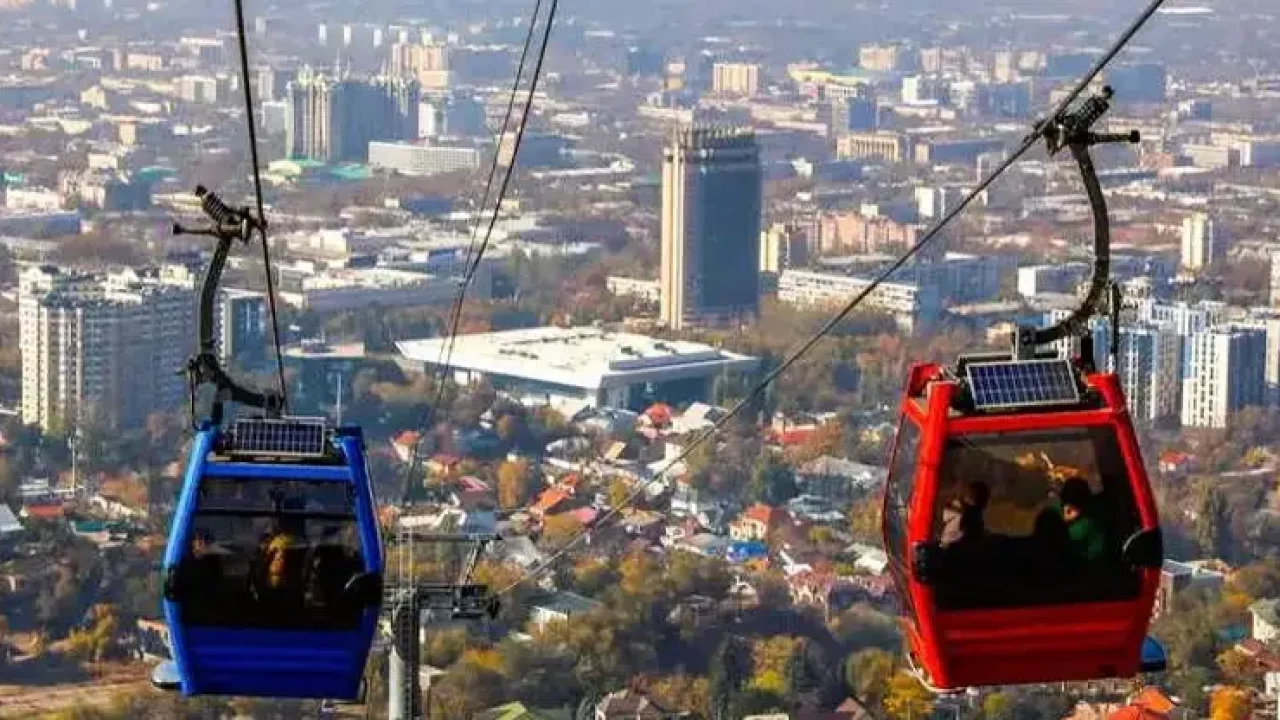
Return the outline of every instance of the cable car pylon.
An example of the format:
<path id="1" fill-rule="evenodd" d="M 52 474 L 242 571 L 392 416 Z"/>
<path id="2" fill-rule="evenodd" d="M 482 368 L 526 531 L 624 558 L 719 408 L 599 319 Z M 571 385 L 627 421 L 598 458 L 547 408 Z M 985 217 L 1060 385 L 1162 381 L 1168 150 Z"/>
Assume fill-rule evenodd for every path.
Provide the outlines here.
<path id="1" fill-rule="evenodd" d="M 500 605 L 486 585 L 471 582 L 471 576 L 486 548 L 498 539 L 497 533 L 477 532 L 444 532 L 424 531 L 408 526 L 401 517 L 397 530 L 396 581 L 385 589 L 387 615 L 383 623 L 389 635 L 388 654 L 388 720 L 419 720 L 425 717 L 420 679 L 421 661 L 421 639 L 424 614 L 431 614 L 431 619 L 472 620 L 496 617 Z M 463 551 L 455 582 L 418 581 L 414 575 L 419 544 Z"/>

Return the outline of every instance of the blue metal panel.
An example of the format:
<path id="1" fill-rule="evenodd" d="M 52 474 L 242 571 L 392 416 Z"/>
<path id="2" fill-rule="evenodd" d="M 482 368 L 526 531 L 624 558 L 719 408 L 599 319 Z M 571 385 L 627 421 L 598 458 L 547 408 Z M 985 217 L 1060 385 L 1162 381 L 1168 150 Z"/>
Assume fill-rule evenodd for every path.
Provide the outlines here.
<path id="1" fill-rule="evenodd" d="M 343 428 L 340 432 L 339 441 L 350 470 L 350 477 L 355 486 L 355 508 L 366 572 L 379 573 L 383 571 L 382 549 L 375 503 L 370 482 L 368 476 L 362 435 L 357 428 Z"/>
<path id="2" fill-rule="evenodd" d="M 318 482 L 351 482 L 351 473 L 348 467 L 340 465 L 325 466 L 294 464 L 259 464 L 243 462 L 215 462 L 207 465 L 202 476 L 217 478 L 240 479 L 248 481 L 257 480 L 292 480 Z"/>
<path id="3" fill-rule="evenodd" d="M 219 433 L 215 428 L 205 424 L 195 436 L 181 492 L 172 520 L 169 539 L 165 553 L 162 572 L 166 575 L 181 562 L 189 545 L 200 479 L 209 454 L 215 445 Z M 171 647 L 181 678 L 181 689 L 184 694 L 197 693 L 197 686 L 192 672 L 185 628 L 180 622 L 180 610 L 177 603 L 164 599 L 163 610 L 170 631 Z"/>

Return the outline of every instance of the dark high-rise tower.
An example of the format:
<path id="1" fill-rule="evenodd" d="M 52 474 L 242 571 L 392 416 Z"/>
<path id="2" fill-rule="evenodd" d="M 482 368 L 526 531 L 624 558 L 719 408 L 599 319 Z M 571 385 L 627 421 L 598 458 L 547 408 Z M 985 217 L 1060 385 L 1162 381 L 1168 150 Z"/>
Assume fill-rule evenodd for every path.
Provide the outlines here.
<path id="1" fill-rule="evenodd" d="M 762 173 L 758 146 L 751 130 L 698 128 L 679 131 L 664 150 L 663 169 L 660 289 L 662 318 L 672 329 L 749 321 L 756 316 L 759 304 L 759 250 L 762 198 Z"/>
<path id="2" fill-rule="evenodd" d="M 414 140 L 418 134 L 420 90 L 416 79 L 396 77 L 376 77 L 369 79 L 337 78 L 305 71 L 289 87 L 288 153 L 290 157 L 328 161 L 367 162 L 369 142 L 374 141 Z"/>

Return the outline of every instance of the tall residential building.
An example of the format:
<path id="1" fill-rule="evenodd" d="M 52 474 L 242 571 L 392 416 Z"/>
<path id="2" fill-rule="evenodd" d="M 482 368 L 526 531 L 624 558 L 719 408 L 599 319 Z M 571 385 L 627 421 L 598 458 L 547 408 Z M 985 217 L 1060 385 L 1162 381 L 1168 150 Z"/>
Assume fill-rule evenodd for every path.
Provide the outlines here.
<path id="1" fill-rule="evenodd" d="M 215 317 L 215 335 L 220 362 L 226 367 L 235 367 L 247 370 L 257 369 L 265 364 L 268 338 L 267 329 L 270 320 L 265 295 L 260 292 L 225 288 L 220 291 Z"/>
<path id="2" fill-rule="evenodd" d="M 1267 344 L 1265 331 L 1241 326 L 1219 326 L 1187 337 L 1182 366 L 1182 425 L 1189 427 L 1225 428 L 1232 414 L 1248 406 L 1263 406 L 1266 400 L 1265 371 Z"/>
<path id="3" fill-rule="evenodd" d="M 1280 252 L 1273 252 L 1271 255 L 1270 278 L 1270 304 L 1274 307 L 1280 307 Z"/>
<path id="4" fill-rule="evenodd" d="M 715 94 L 750 97 L 754 96 L 759 92 L 760 70 L 759 65 L 751 63 L 714 63 L 713 68 L 712 89 Z"/>
<path id="5" fill-rule="evenodd" d="M 1153 422 L 1179 416 L 1180 407 L 1180 389 L 1179 364 L 1182 340 L 1169 326 L 1123 326 L 1119 339 L 1119 367 L 1111 367 L 1109 348 L 1109 332 L 1107 342 L 1095 343 L 1096 350 L 1107 351 L 1108 360 L 1105 366 L 1119 375 L 1131 415 L 1139 421 Z"/>
<path id="6" fill-rule="evenodd" d="M 1186 269 L 1197 270 L 1214 263 L 1222 257 L 1224 248 L 1216 233 L 1214 221 L 1206 213 L 1195 213 L 1183 221 L 1181 248 L 1181 264 Z"/>
<path id="7" fill-rule="evenodd" d="M 1265 375 L 1267 404 L 1273 406 L 1280 405 L 1280 313 L 1267 309 L 1253 309 L 1245 321 L 1239 324 L 1262 330 L 1266 335 L 1267 352 L 1265 368 Z"/>
<path id="8" fill-rule="evenodd" d="M 664 150 L 661 227 L 661 318 L 672 328 L 746 320 L 757 315 L 759 302 L 759 250 L 763 184 L 759 148 L 751 130 L 695 128 L 679 131 Z"/>
<path id="9" fill-rule="evenodd" d="M 19 315 L 23 373 L 22 392 L 22 421 L 48 432 L 66 431 L 91 419 L 112 428 L 139 428 L 151 412 L 181 408 L 186 398 L 186 380 L 178 374 L 194 347 L 195 307 L 194 279 L 187 269 L 175 266 L 142 272 L 127 270 L 108 275 L 89 275 L 49 266 L 34 267 L 21 274 L 19 286 Z"/>
<path id="10" fill-rule="evenodd" d="M 342 162 L 367 162 L 369 142 L 383 140 L 410 140 L 417 139 L 421 93 L 416 79 L 400 77 L 376 77 L 368 79 L 343 78 L 339 79 L 304 69 L 289 87 L 289 117 L 286 142 L 289 157 Z"/>
<path id="11" fill-rule="evenodd" d="M 395 75 L 415 78 L 423 88 L 442 89 L 447 87 L 450 79 L 448 46 L 437 43 L 406 43 L 394 43 L 390 48 L 390 72 Z"/>
<path id="12" fill-rule="evenodd" d="M 1124 323 L 1119 338 L 1118 366 L 1112 362 L 1110 323 L 1107 318 L 1098 317 L 1089 322 L 1094 344 L 1094 361 L 1097 368 L 1116 373 L 1119 377 L 1131 416 L 1138 422 L 1152 422 L 1179 417 L 1182 380 L 1180 370 L 1182 339 L 1170 325 L 1157 325 L 1146 323 Z M 1080 339 L 1068 338 L 1055 342 L 1059 357 L 1072 357 L 1080 353 Z M 1071 313 L 1066 310 L 1055 310 L 1046 314 L 1046 323 L 1059 322 Z"/>
<path id="13" fill-rule="evenodd" d="M 1191 304 L 1185 302 L 1163 303 L 1148 298 L 1139 301 L 1136 305 L 1136 313 L 1138 321 L 1156 324 L 1170 324 L 1178 335 L 1186 337 L 1206 330 L 1225 321 L 1227 314 L 1227 307 L 1225 303 L 1217 301 L 1203 301 Z"/>

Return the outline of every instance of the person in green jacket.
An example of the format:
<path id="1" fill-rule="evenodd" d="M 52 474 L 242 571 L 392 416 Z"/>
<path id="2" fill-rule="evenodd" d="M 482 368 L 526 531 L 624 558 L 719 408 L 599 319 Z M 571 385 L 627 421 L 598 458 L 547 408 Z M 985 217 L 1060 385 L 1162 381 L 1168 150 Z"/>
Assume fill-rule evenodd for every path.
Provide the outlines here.
<path id="1" fill-rule="evenodd" d="M 1063 518 L 1067 525 L 1068 534 L 1074 554 L 1079 559 L 1089 563 L 1095 563 L 1103 559 L 1107 551 L 1107 542 L 1106 533 L 1101 521 L 1096 515 L 1093 495 L 1087 482 L 1079 477 L 1066 480 L 1060 494 Z"/>

